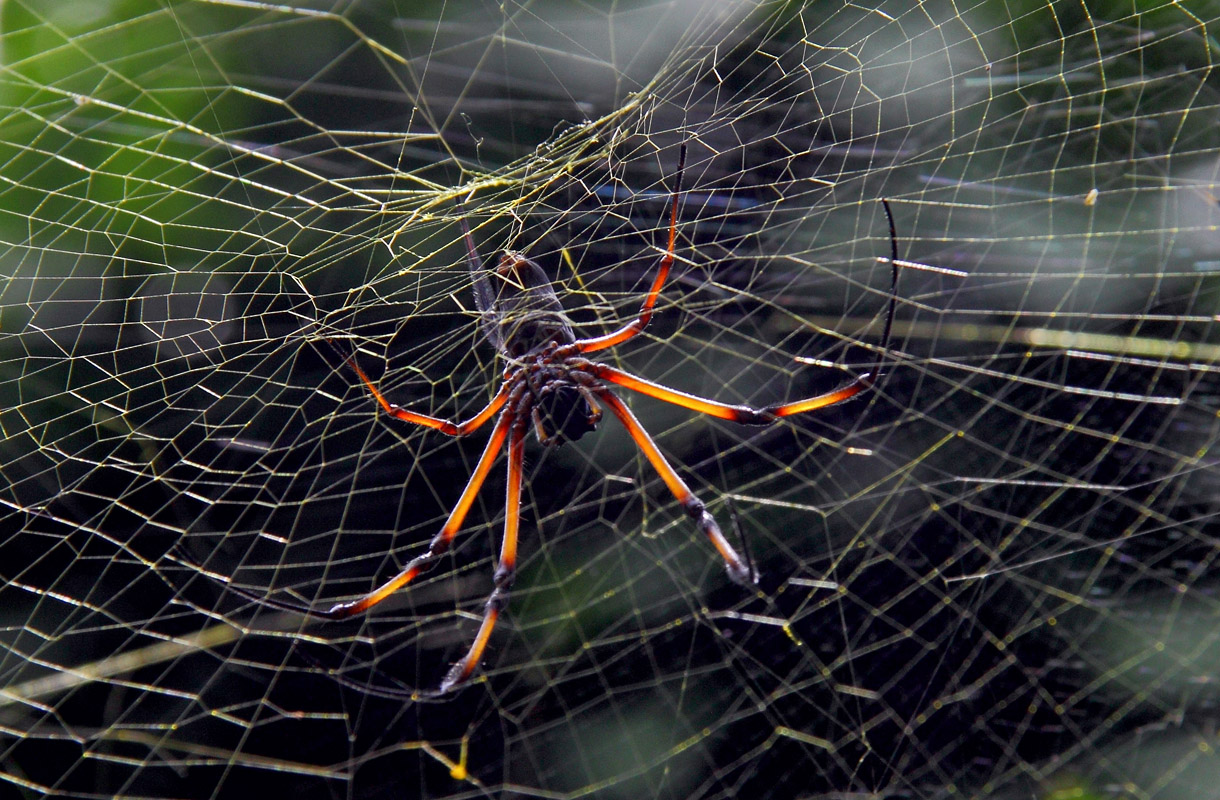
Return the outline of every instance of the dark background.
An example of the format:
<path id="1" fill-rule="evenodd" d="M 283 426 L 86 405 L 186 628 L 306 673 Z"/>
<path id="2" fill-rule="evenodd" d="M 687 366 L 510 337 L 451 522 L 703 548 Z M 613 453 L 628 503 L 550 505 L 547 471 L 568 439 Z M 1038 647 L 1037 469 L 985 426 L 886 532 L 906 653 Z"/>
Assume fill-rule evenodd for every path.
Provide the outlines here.
<path id="1" fill-rule="evenodd" d="M 1149 4 L 800 4 L 343 4 L 295 9 L 201 4 L 8 2 L 0 10 L 0 578 L 0 792 L 20 796 L 230 797 L 268 790 L 304 796 L 909 797 L 1199 797 L 1214 786 L 1216 311 L 1215 7 Z M 521 577 L 476 681 L 440 703 L 425 697 L 472 638 L 491 577 L 503 511 L 501 467 L 493 471 L 450 558 L 366 618 L 328 625 L 256 604 L 224 587 L 322 606 L 366 591 L 421 551 L 444 520 L 484 445 L 387 422 L 343 362 L 351 352 L 393 401 L 427 414 L 464 417 L 486 402 L 504 366 L 478 332 L 457 221 L 462 200 L 485 258 L 508 246 L 538 259 L 581 331 L 606 331 L 635 312 L 662 240 L 679 141 L 691 142 L 677 264 L 651 329 L 606 360 L 688 392 L 760 405 L 824 392 L 883 361 L 877 392 L 764 430 L 717 422 L 641 398 L 632 407 L 728 532 L 737 524 L 763 575 L 756 593 L 737 587 L 614 422 L 573 446 L 527 449 Z M 905 268 L 891 351 L 877 351 L 889 283 L 883 197 L 892 199 L 902 257 L 966 274 Z"/>

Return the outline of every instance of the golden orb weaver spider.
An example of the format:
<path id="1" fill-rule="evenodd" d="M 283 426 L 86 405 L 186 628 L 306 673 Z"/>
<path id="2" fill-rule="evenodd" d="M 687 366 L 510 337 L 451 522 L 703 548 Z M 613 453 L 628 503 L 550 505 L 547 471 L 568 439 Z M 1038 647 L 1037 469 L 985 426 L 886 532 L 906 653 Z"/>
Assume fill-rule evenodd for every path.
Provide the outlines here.
<path id="1" fill-rule="evenodd" d="M 728 542 L 711 514 L 672 467 L 630 409 L 611 391 L 612 384 L 703 414 L 748 425 L 760 425 L 841 403 L 870 388 L 888 345 L 897 299 L 897 237 L 888 201 L 882 200 L 889 223 L 892 273 L 888 310 L 876 368 L 838 389 L 798 401 L 759 408 L 727 404 L 675 390 L 585 357 L 626 342 L 645 331 L 674 260 L 677 223 L 687 151 L 687 143 L 681 145 L 670 201 L 667 246 L 636 318 L 609 334 L 578 339 L 543 269 L 519 252 L 503 251 L 494 270 L 485 270 L 462 209 L 460 222 L 483 334 L 508 364 L 499 390 L 481 411 L 461 423 L 414 412 L 391 404 L 350 355 L 346 361 L 386 415 L 456 437 L 470 434 L 495 417 L 497 422 L 471 476 L 446 521 L 427 549 L 392 577 L 365 595 L 322 610 L 255 594 L 231 585 L 231 591 L 265 605 L 328 620 L 345 619 L 368 611 L 430 569 L 447 552 L 506 441 L 508 446 L 506 514 L 500 553 L 480 627 L 465 656 L 450 669 L 437 691 L 441 695 L 464 684 L 476 671 L 498 618 L 506 607 L 515 576 L 525 440 L 530 426 L 544 446 L 575 440 L 598 427 L 604 405 L 618 419 L 683 508 L 724 559 L 729 577 L 741 586 L 757 582 L 757 574 Z"/>

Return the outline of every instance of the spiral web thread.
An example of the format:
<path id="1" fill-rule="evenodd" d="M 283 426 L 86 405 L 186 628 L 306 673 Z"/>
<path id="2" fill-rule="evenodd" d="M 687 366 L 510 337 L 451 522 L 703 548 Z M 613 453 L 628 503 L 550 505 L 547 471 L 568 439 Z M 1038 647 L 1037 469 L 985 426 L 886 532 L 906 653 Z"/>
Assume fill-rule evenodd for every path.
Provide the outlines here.
<path id="1" fill-rule="evenodd" d="M 272 787 L 305 796 L 1189 798 L 1215 787 L 1218 630 L 1216 559 L 1217 316 L 1220 6 L 1207 2 L 649 3 L 605 5 L 453 3 L 425 12 L 387 2 L 294 8 L 245 2 L 70 4 L 11 0 L 0 8 L 0 788 L 17 796 L 225 797 Z M 662 248 L 679 141 L 690 146 L 675 268 L 647 333 L 604 355 L 613 364 L 680 390 L 756 407 L 828 391 L 882 361 L 876 389 L 838 407 L 749 429 L 634 396 L 629 404 L 726 531 L 737 530 L 763 576 L 756 592 L 738 587 L 613 419 L 575 445 L 527 448 L 520 578 L 475 681 L 441 702 L 427 696 L 473 636 L 490 583 L 504 511 L 503 465 L 494 469 L 454 547 L 437 568 L 363 618 L 328 624 L 250 601 L 250 594 L 321 607 L 366 592 L 427 547 L 475 464 L 487 434 L 457 440 L 386 419 L 343 360 L 352 354 L 390 400 L 419 413 L 462 419 L 487 403 L 505 366 L 480 335 L 458 222 L 461 202 L 485 261 L 505 247 L 529 253 L 545 269 L 582 336 L 608 332 L 635 313 Z M 879 349 L 889 286 L 889 233 L 879 199 L 893 205 L 903 269 L 890 349 Z"/>

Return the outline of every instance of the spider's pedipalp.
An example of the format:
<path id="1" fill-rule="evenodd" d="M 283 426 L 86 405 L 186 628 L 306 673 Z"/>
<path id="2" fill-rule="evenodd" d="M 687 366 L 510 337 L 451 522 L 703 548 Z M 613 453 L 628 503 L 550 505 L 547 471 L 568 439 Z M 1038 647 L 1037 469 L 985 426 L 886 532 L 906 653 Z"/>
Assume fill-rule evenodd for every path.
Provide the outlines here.
<path id="1" fill-rule="evenodd" d="M 523 379 L 529 390 L 529 396 L 522 401 L 530 406 L 529 414 L 533 418 L 537 439 L 544 444 L 559 444 L 576 441 L 596 428 L 600 419 L 600 410 L 596 408 L 583 376 L 571 368 L 569 360 L 556 356 L 557 348 L 549 347 L 534 356 L 523 370 Z"/>

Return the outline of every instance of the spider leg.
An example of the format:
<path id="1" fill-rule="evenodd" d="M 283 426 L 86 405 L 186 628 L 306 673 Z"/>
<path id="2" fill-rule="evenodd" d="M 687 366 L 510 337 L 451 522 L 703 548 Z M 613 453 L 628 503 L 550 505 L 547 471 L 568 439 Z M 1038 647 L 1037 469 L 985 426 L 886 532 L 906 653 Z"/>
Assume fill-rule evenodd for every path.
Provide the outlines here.
<path id="1" fill-rule="evenodd" d="M 881 198 L 881 202 L 887 218 L 889 230 L 891 249 L 890 261 L 892 273 L 891 282 L 891 290 L 886 320 L 878 356 L 878 361 L 874 372 L 880 374 L 881 360 L 888 348 L 894 318 L 896 310 L 898 281 L 899 277 L 897 232 L 890 204 L 888 198 Z"/>
<path id="2" fill-rule="evenodd" d="M 780 418 L 813 411 L 843 402 L 872 387 L 881 367 L 884 356 L 888 349 L 896 308 L 899 271 L 897 237 L 893 216 L 888 199 L 881 200 L 889 226 L 892 271 L 891 288 L 885 323 L 876 364 L 872 372 L 863 373 L 846 385 L 826 393 L 797 401 L 756 409 L 748 406 L 727 404 L 672 389 L 607 365 L 576 358 L 570 360 L 576 372 L 593 376 L 660 400 L 707 415 L 749 425 L 766 425 Z"/>
<path id="3" fill-rule="evenodd" d="M 298 604 L 263 596 L 229 584 L 228 589 L 235 594 L 273 608 L 300 613 L 313 617 L 330 620 L 341 620 L 364 612 L 381 602 L 423 573 L 429 571 L 449 548 L 502 447 L 514 422 L 518 417 L 511 408 L 502 414 L 466 486 L 444 525 L 431 541 L 427 551 L 411 560 L 400 572 L 373 590 L 353 600 L 336 604 L 325 611 Z"/>
<path id="4" fill-rule="evenodd" d="M 642 332 L 649 324 L 657 299 L 670 271 L 674 258 L 678 210 L 681 193 L 681 187 L 687 152 L 687 144 L 684 140 L 681 146 L 672 195 L 667 250 L 658 263 L 657 272 L 651 287 L 642 304 L 636 319 L 610 334 L 586 339 L 580 339 L 569 346 L 574 348 L 573 352 L 587 353 L 612 347 L 627 341 Z"/>
<path id="5" fill-rule="evenodd" d="M 504 406 L 507 400 L 513 375 L 506 376 L 499 391 L 485 407 L 470 419 L 458 423 L 406 410 L 390 403 L 378 389 L 356 362 L 353 355 L 348 357 L 347 362 L 384 411 L 396 419 L 434 429 L 451 436 L 462 436 L 472 432 L 482 426 Z"/>
<path id="6" fill-rule="evenodd" d="M 330 619 L 341 619 L 361 613 L 376 605 L 407 584 L 420 574 L 431 569 L 435 563 L 449 548 L 502 447 L 510 429 L 518 417 L 515 413 L 509 411 L 502 414 L 465 488 L 441 530 L 434 536 L 427 551 L 411 560 L 403 570 L 374 590 L 355 600 L 337 604 L 320 616 Z"/>
<path id="7" fill-rule="evenodd" d="M 814 410 L 842 402 L 872 386 L 872 375 L 866 372 L 844 387 L 803 400 L 756 409 L 748 406 L 727 404 L 678 391 L 603 364 L 591 362 L 580 366 L 583 370 L 599 378 L 663 401 L 707 415 L 748 425 L 767 425 L 779 418 Z"/>
<path id="8" fill-rule="evenodd" d="M 736 583 L 747 586 L 757 581 L 757 575 L 738 554 L 724 536 L 715 520 L 660 452 L 654 441 L 628 408 L 613 392 L 603 388 L 597 394 L 624 426 L 628 433 L 651 463 L 685 511 L 708 537 L 725 562 L 729 576 Z"/>
<path id="9" fill-rule="evenodd" d="M 439 691 L 444 693 L 466 682 L 471 676 L 478 665 L 500 614 L 506 608 L 516 573 L 517 550 L 525 432 L 525 419 L 519 417 L 511 432 L 508 448 L 508 476 L 507 480 L 505 525 L 499 561 L 494 577 L 494 589 L 485 604 L 484 617 L 479 630 L 466 655 L 452 667 L 441 684 Z"/>

